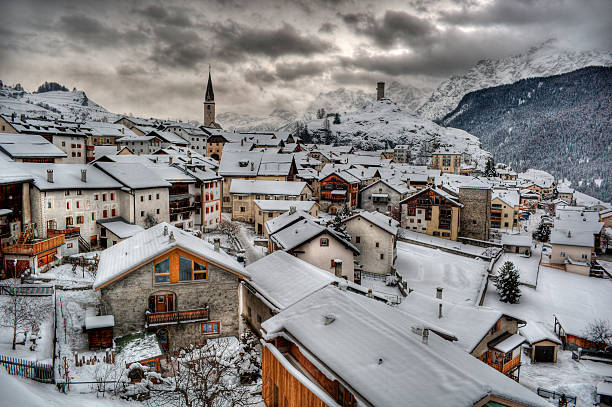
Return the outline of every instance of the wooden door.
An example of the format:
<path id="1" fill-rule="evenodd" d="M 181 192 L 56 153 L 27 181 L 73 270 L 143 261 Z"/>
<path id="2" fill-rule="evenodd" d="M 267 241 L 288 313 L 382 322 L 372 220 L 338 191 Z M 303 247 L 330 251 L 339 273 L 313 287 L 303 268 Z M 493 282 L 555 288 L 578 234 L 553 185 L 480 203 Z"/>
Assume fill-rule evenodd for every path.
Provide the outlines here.
<path id="1" fill-rule="evenodd" d="M 156 311 L 157 313 L 166 312 L 167 310 L 167 295 L 156 295 Z"/>

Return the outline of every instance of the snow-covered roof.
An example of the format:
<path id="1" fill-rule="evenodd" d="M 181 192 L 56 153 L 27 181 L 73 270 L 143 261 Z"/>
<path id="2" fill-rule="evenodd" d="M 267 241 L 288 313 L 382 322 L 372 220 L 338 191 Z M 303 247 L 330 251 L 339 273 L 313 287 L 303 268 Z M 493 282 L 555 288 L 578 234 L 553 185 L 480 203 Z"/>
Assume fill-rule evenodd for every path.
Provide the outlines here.
<path id="1" fill-rule="evenodd" d="M 207 182 L 206 181 L 218 180 L 222 178 L 213 171 L 212 171 L 208 169 L 202 170 L 198 168 L 193 168 L 195 169 L 188 169 L 186 170 L 188 174 L 197 179 L 201 181 Z"/>
<path id="2" fill-rule="evenodd" d="M 612 396 L 612 382 L 607 381 L 609 382 L 600 382 L 597 384 L 596 391 L 598 395 Z"/>
<path id="3" fill-rule="evenodd" d="M 519 206 L 520 202 L 520 194 L 515 190 L 504 190 L 494 189 L 492 193 L 491 199 L 493 200 L 497 198 L 506 203 L 508 206 L 513 207 Z"/>
<path id="4" fill-rule="evenodd" d="M 9 163 L 21 171 L 30 174 L 34 181 L 34 185 L 41 190 L 76 189 L 120 189 L 122 185 L 99 169 L 91 165 L 79 164 L 61 164 L 39 163 Z M 53 170 L 53 182 L 47 182 L 47 170 Z M 86 182 L 81 181 L 81 170 L 86 170 Z"/>
<path id="5" fill-rule="evenodd" d="M 564 245 L 586 247 L 593 247 L 594 243 L 594 236 L 592 232 L 586 231 L 562 229 L 555 228 L 551 231 L 550 238 L 550 244 Z"/>
<path id="6" fill-rule="evenodd" d="M 247 266 L 246 269 L 252 277 L 249 283 L 273 305 L 281 311 L 317 290 L 337 280 L 334 275 L 283 251 L 276 251 Z"/>
<path id="7" fill-rule="evenodd" d="M 306 212 L 310 211 L 317 202 L 311 201 L 303 201 L 281 200 L 253 200 L 254 204 L 258 206 L 262 211 L 289 211 L 291 207 L 295 207 L 297 210 L 301 210 Z"/>
<path id="8" fill-rule="evenodd" d="M 400 200 L 400 204 L 416 196 L 429 190 L 431 190 L 443 197 L 452 203 L 459 207 L 463 207 L 463 204 L 458 201 L 456 197 L 445 191 L 441 189 L 432 187 L 428 187 L 423 189 L 422 189 L 407 197 L 401 201 Z"/>
<path id="9" fill-rule="evenodd" d="M 548 406 L 547 402 L 534 393 L 478 360 L 451 343 L 431 333 L 426 344 L 422 343 L 420 334 L 413 331 L 425 328 L 444 330 L 409 314 L 367 297 L 329 286 L 318 291 L 262 323 L 263 336 L 268 340 L 288 332 L 287 338 L 296 342 L 305 356 L 331 380 L 338 379 L 345 383 L 362 405 L 387 406 L 401 406 L 405 405 L 461 407 L 474 405 L 485 397 L 493 395 L 531 406 Z"/>
<path id="10" fill-rule="evenodd" d="M 269 235 L 270 235 L 302 219 L 316 220 L 307 212 L 297 209 L 296 212 L 292 213 L 289 210 L 273 219 L 267 221 L 265 224 L 266 229 Z M 280 202 L 286 202 L 284 201 L 277 201 Z"/>
<path id="11" fill-rule="evenodd" d="M 147 136 L 151 136 L 155 135 L 163 141 L 173 144 L 178 145 L 188 146 L 189 142 L 183 138 L 173 132 L 155 129 L 148 133 Z"/>
<path id="12" fill-rule="evenodd" d="M 358 249 L 348 241 L 341 237 L 335 232 L 329 228 L 323 226 L 308 219 L 304 219 L 270 235 L 270 239 L 280 248 L 283 250 L 290 250 L 295 248 L 317 236 L 326 233 L 337 240 L 357 254 L 360 253 Z"/>
<path id="13" fill-rule="evenodd" d="M 366 190 L 375 186 L 380 183 L 387 185 L 387 186 L 395 191 L 400 194 L 404 194 L 410 192 L 410 188 L 404 183 L 400 182 L 391 182 L 391 180 L 390 180 L 381 179 L 374 182 L 361 190 L 360 192 L 362 192 Z"/>
<path id="14" fill-rule="evenodd" d="M 358 217 L 362 218 L 377 226 L 387 232 L 393 235 L 397 235 L 398 228 L 400 224 L 399 222 L 379 212 L 373 211 L 374 212 L 365 211 L 361 211 L 343 220 L 343 224 L 347 222 Z"/>
<path id="15" fill-rule="evenodd" d="M 134 135 L 133 131 L 121 124 L 115 123 L 101 122 L 89 121 L 84 124 L 91 129 L 92 136 L 101 137 L 123 137 L 127 135 Z"/>
<path id="16" fill-rule="evenodd" d="M 53 158 L 62 158 L 67 157 L 67 154 L 56 146 L 45 139 L 42 136 L 30 134 L 16 134 L 0 133 L 0 151 L 2 151 L 12 158 L 40 157 Z"/>
<path id="17" fill-rule="evenodd" d="M 86 330 L 101 328 L 112 327 L 115 325 L 114 316 L 112 315 L 106 315 L 102 316 L 86 316 L 85 321 L 85 326 Z"/>
<path id="18" fill-rule="evenodd" d="M 230 194 L 250 194 L 273 195 L 282 195 L 295 196 L 300 195 L 307 185 L 306 182 L 276 181 L 262 180 L 250 180 L 236 179 L 232 181 L 230 188 Z"/>
<path id="19" fill-rule="evenodd" d="M 26 182 L 33 180 L 33 176 L 29 172 L 24 169 L 20 168 L 20 164 L 15 165 L 16 163 L 9 161 L 4 161 L 0 159 L 0 184 L 4 184 Z"/>
<path id="20" fill-rule="evenodd" d="M 141 164 L 136 162 L 131 163 L 125 162 L 97 162 L 95 165 L 108 174 L 123 184 L 131 189 L 163 188 L 172 186 L 171 184 L 160 177 L 153 171 Z"/>
<path id="21" fill-rule="evenodd" d="M 504 335 L 500 337 L 489 343 L 490 347 L 503 353 L 508 353 L 526 341 L 526 338 L 520 335 L 516 334 L 510 334 L 508 335 Z"/>
<path id="22" fill-rule="evenodd" d="M 529 235 L 516 235 L 502 234 L 501 241 L 502 245 L 514 246 L 529 247 L 532 245 L 532 237 Z"/>
<path id="23" fill-rule="evenodd" d="M 129 223 L 121 218 L 115 218 L 107 220 L 98 220 L 97 223 L 103 226 L 111 232 L 117 236 L 122 239 L 128 238 L 144 230 L 142 226 Z"/>
<path id="24" fill-rule="evenodd" d="M 561 342 L 554 333 L 550 331 L 539 323 L 535 322 L 529 322 L 524 326 L 519 329 L 519 333 L 526 338 L 529 344 L 533 345 L 533 344 L 547 340 L 561 345 Z"/>
<path id="25" fill-rule="evenodd" d="M 574 189 L 567 185 L 562 183 L 557 186 L 557 192 L 563 194 L 572 194 L 574 193 Z"/>
<path id="26" fill-rule="evenodd" d="M 221 161 L 218 170 L 218 174 L 222 176 L 257 176 L 263 153 L 259 152 L 224 152 L 221 157 Z"/>
<path id="27" fill-rule="evenodd" d="M 163 222 L 139 233 L 101 252 L 95 283 L 92 288 L 99 289 L 116 279 L 120 278 L 133 270 L 137 267 L 150 261 L 154 258 L 174 248 L 180 248 L 189 252 L 225 269 L 232 271 L 243 277 L 250 278 L 249 274 L 242 265 L 222 250 L 216 251 L 211 244 L 167 223 Z M 168 234 L 164 236 L 164 230 L 167 226 Z M 174 239 L 169 239 L 172 232 Z"/>

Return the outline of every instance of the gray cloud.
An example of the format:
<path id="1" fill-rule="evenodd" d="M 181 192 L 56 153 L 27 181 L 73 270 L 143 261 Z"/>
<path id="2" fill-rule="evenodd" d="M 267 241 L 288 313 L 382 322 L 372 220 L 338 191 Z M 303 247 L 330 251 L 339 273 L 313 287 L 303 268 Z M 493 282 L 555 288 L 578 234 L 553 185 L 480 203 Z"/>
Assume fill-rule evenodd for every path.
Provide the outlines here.
<path id="1" fill-rule="evenodd" d="M 64 15 L 60 17 L 57 25 L 70 41 L 100 47 L 115 47 L 119 44 L 139 45 L 147 38 L 141 31 L 132 29 L 123 30 L 104 24 L 98 20 L 79 12 L 78 14 Z"/>
<path id="2" fill-rule="evenodd" d="M 191 27 L 193 24 L 192 19 L 188 13 L 192 10 L 181 8 L 156 5 L 150 5 L 141 9 L 134 9 L 135 12 L 149 18 L 152 22 L 185 27 Z"/>
<path id="3" fill-rule="evenodd" d="M 319 33 L 330 33 L 334 32 L 337 28 L 337 25 L 329 22 L 322 23 L 318 30 Z"/>

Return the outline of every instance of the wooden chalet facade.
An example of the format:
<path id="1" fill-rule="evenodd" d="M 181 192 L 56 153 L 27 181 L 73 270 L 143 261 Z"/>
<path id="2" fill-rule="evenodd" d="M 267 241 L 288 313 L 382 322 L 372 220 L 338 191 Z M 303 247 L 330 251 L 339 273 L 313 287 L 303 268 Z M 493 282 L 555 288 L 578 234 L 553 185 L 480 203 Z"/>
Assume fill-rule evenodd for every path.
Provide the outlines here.
<path id="1" fill-rule="evenodd" d="M 351 209 L 356 208 L 358 203 L 359 180 L 349 174 L 334 172 L 319 180 L 319 189 L 320 195 L 319 197 L 321 209 L 331 214 L 335 214 L 340 212 L 346 205 Z"/>
<path id="2" fill-rule="evenodd" d="M 459 233 L 460 217 L 460 210 L 463 205 L 454 199 L 446 192 L 432 188 L 426 188 L 412 195 L 400 202 L 401 222 L 401 226 L 406 229 L 421 233 L 452 240 L 456 240 Z"/>

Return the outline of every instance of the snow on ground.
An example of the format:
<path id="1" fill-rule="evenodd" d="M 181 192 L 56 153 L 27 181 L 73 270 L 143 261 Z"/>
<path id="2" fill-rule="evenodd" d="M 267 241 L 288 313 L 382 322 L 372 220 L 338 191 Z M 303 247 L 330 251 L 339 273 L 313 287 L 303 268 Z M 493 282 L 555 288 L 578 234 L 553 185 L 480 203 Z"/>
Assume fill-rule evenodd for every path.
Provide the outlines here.
<path id="1" fill-rule="evenodd" d="M 494 269 L 494 274 L 497 274 L 506 261 L 509 261 L 513 263 L 516 269 L 518 269 L 520 275 L 519 280 L 522 283 L 532 285 L 536 285 L 537 276 L 541 253 L 541 243 L 536 248 L 532 248 L 532 253 L 530 257 L 525 257 L 524 255 L 516 253 L 503 253 L 497 262 Z"/>
<path id="2" fill-rule="evenodd" d="M 521 296 L 519 304 L 500 303 L 494 284 L 489 284 L 485 299 L 484 305 L 495 308 L 530 322 L 540 322 L 552 332 L 554 328 L 554 319 L 553 314 L 560 314 L 576 320 L 588 322 L 596 318 L 612 320 L 612 280 L 596 279 L 543 266 L 540 270 L 537 289 L 521 286 Z"/>
<path id="3" fill-rule="evenodd" d="M 437 286 L 444 288 L 443 299 L 456 303 L 473 304 L 477 302 L 480 288 L 487 274 L 486 270 L 487 262 L 477 259 L 473 259 L 403 242 L 397 242 L 397 253 L 396 268 L 398 272 L 408 284 L 408 287 L 427 295 L 435 295 Z"/>
<path id="4" fill-rule="evenodd" d="M 75 267 L 71 264 L 64 264 L 54 267 L 45 273 L 33 276 L 31 277 L 37 280 L 48 281 L 66 287 L 91 287 L 94 280 L 94 277 L 92 273 L 80 266 Z"/>
<path id="5" fill-rule="evenodd" d="M 28 297 L 29 300 L 39 304 L 39 329 L 38 334 L 31 329 L 18 329 L 17 341 L 24 343 L 22 344 L 17 344 L 16 349 L 12 350 L 12 341 L 13 337 L 12 326 L 8 326 L 11 322 L 11 316 L 5 312 L 4 306 L 11 304 L 12 296 L 0 295 L 0 354 L 11 357 L 47 363 L 51 363 L 53 351 L 53 302 L 52 297 Z M 34 350 L 30 350 L 34 339 L 36 340 L 36 345 Z"/>
<path id="6" fill-rule="evenodd" d="M 532 364 L 529 356 L 523 354 L 521 358 L 520 383 L 536 392 L 538 387 L 577 397 L 577 407 L 591 407 L 595 401 L 595 385 L 606 376 L 612 376 L 612 365 L 584 360 L 578 361 L 572 360 L 571 351 L 558 350 L 557 363 L 542 363 Z"/>
<path id="7" fill-rule="evenodd" d="M 401 228 L 399 230 L 399 237 L 437 246 L 444 248 L 460 251 L 464 253 L 476 256 L 492 256 L 493 253 L 500 249 L 492 248 L 487 248 L 466 244 L 460 242 L 432 236 Z"/>

